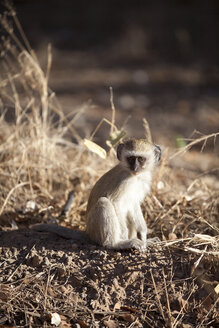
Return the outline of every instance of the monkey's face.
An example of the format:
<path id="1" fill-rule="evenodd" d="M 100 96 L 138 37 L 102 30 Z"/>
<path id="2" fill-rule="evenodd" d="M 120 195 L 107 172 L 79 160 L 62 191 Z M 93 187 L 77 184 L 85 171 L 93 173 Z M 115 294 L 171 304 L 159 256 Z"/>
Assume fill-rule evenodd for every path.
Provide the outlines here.
<path id="1" fill-rule="evenodd" d="M 138 174 L 145 171 L 151 171 L 161 159 L 161 148 L 157 145 L 150 143 L 143 139 L 136 139 L 132 138 L 123 143 L 119 144 L 117 151 L 117 157 L 125 168 L 132 172 L 132 174 Z"/>
<path id="2" fill-rule="evenodd" d="M 146 157 L 140 156 L 127 156 L 126 159 L 128 166 L 131 171 L 136 174 L 141 172 L 141 171 L 145 169 Z"/>

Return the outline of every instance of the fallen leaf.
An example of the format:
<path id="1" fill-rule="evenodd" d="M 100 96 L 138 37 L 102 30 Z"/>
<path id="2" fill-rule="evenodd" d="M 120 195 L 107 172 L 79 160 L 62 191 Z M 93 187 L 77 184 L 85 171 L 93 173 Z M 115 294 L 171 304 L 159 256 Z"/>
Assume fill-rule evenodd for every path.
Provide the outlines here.
<path id="1" fill-rule="evenodd" d="M 133 313 L 136 313 L 138 311 L 136 309 L 128 306 L 121 306 L 121 309 L 127 311 L 129 311 Z"/>
<path id="2" fill-rule="evenodd" d="M 35 211 L 37 209 L 37 205 L 35 201 L 30 200 L 28 201 L 27 201 L 24 211 L 24 213 L 31 212 Z"/>
<path id="3" fill-rule="evenodd" d="M 51 324 L 55 325 L 57 328 L 59 326 L 61 322 L 61 318 L 59 314 L 57 313 L 52 313 L 51 316 Z"/>
<path id="4" fill-rule="evenodd" d="M 219 284 L 217 284 L 217 285 L 214 289 L 217 295 L 218 293 L 219 295 Z"/>
<path id="5" fill-rule="evenodd" d="M 110 147 L 110 145 L 114 147 L 120 142 L 120 140 L 124 138 L 126 134 L 126 132 L 122 130 L 120 131 L 121 130 L 117 130 L 110 134 L 110 140 L 107 140 L 106 144 L 107 143 Z"/>
<path id="6" fill-rule="evenodd" d="M 61 285 L 59 289 L 60 289 L 61 293 L 65 295 L 66 293 L 67 295 L 67 291 L 68 291 L 66 287 L 63 285 Z"/>
<path id="7" fill-rule="evenodd" d="M 104 159 L 106 159 L 106 153 L 105 149 L 104 149 L 92 141 L 87 139 L 83 139 L 85 140 L 83 142 L 86 147 L 91 151 L 95 153 L 100 157 Z"/>
<path id="8" fill-rule="evenodd" d="M 48 287 L 47 290 L 48 295 L 54 298 L 55 296 L 56 298 L 56 293 L 54 291 L 51 287 Z"/>
<path id="9" fill-rule="evenodd" d="M 212 306 L 212 300 L 210 296 L 208 295 L 204 300 L 202 303 L 202 304 L 207 311 L 211 311 L 210 310 Z"/>
<path id="10" fill-rule="evenodd" d="M 66 322 L 62 322 L 61 326 L 59 327 L 62 328 L 70 328 L 73 326 L 71 324 Z"/>
<path id="11" fill-rule="evenodd" d="M 176 240 L 177 238 L 176 234 L 172 232 L 170 232 L 168 236 L 168 239 L 171 240 Z"/>
<path id="12" fill-rule="evenodd" d="M 0 292 L 0 300 L 5 301 L 9 300 L 8 299 L 8 294 L 4 293 L 5 292 Z"/>
<path id="13" fill-rule="evenodd" d="M 187 206 L 187 199 L 188 198 L 184 197 L 182 199 L 182 206 L 185 207 Z"/>
<path id="14" fill-rule="evenodd" d="M 83 328 L 89 328 L 89 326 L 83 321 L 79 319 L 78 318 L 77 323 Z"/>
<path id="15" fill-rule="evenodd" d="M 66 317 L 62 315 L 60 316 L 61 318 L 61 323 L 60 328 L 71 328 L 72 326 L 70 323 L 66 322 Z"/>
<path id="16" fill-rule="evenodd" d="M 178 136 L 177 136 L 175 140 L 176 142 L 176 146 L 179 148 L 185 147 L 186 145 L 186 141 L 182 138 L 184 137 Z"/>
<path id="17" fill-rule="evenodd" d="M 121 314 L 120 317 L 120 319 L 121 317 L 124 321 L 129 322 L 131 323 L 135 321 L 135 316 L 131 314 Z"/>
<path id="18" fill-rule="evenodd" d="M 115 304 L 113 310 L 115 311 L 116 310 L 120 310 L 121 306 L 121 304 L 122 303 L 118 302 L 116 303 Z"/>
<path id="19" fill-rule="evenodd" d="M 106 327 L 109 328 L 117 328 L 118 326 L 118 325 L 115 321 L 111 320 L 106 321 L 105 319 L 103 322 Z"/>
<path id="20" fill-rule="evenodd" d="M 188 308 L 188 302 L 180 296 L 178 300 L 181 308 L 181 312 L 182 310 L 185 314 L 187 312 Z"/>
<path id="21" fill-rule="evenodd" d="M 0 299 L 3 301 L 8 301 L 10 294 L 10 287 L 7 285 L 1 284 L 0 287 Z"/>
<path id="22" fill-rule="evenodd" d="M 159 181 L 157 184 L 157 189 L 160 190 L 164 188 L 164 185 L 163 181 Z"/>

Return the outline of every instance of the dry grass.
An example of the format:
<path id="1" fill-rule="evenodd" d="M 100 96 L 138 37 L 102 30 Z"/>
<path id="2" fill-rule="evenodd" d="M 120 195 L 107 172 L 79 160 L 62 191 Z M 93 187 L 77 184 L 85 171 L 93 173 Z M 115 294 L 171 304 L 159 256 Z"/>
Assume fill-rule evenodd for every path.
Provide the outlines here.
<path id="1" fill-rule="evenodd" d="M 43 315 L 54 312 L 62 313 L 68 322 L 79 323 L 81 327 L 96 326 L 103 316 L 104 326 L 113 327 L 119 326 L 140 327 L 214 327 L 217 321 L 216 312 L 218 298 L 219 240 L 218 211 L 219 207 L 217 186 L 218 182 L 216 175 L 189 173 L 184 170 L 179 171 L 174 159 L 189 151 L 194 144 L 202 142 L 203 147 L 209 138 L 216 138 L 219 132 L 190 141 L 184 148 L 170 154 L 164 151 L 163 161 L 157 173 L 151 196 L 146 199 L 143 208 L 152 234 L 160 237 L 161 242 L 158 246 L 157 255 L 152 252 L 147 255 L 131 254 L 130 259 L 126 253 L 119 261 L 132 265 L 136 259 L 140 276 L 126 285 L 114 281 L 116 294 L 119 288 L 123 288 L 115 301 L 106 290 L 104 296 L 99 295 L 99 302 L 87 303 L 83 288 L 79 289 L 80 306 L 75 305 L 78 301 L 72 299 L 74 284 L 65 291 L 65 300 L 62 296 L 61 280 L 53 296 L 51 287 L 54 276 L 53 267 L 46 266 L 46 271 L 40 275 L 33 270 L 28 279 L 13 280 L 16 276 L 15 272 L 9 272 L 1 286 L 0 303 L 5 310 L 0 312 L 6 318 L 6 322 L 22 326 L 21 322 L 25 322 L 25 326 L 36 326 L 39 318 L 48 326 L 48 316 Z M 45 74 L 41 69 L 38 59 L 27 41 L 13 9 L 9 10 L 0 20 L 6 33 L 1 45 L 0 95 L 1 103 L 0 134 L 0 179 L 1 183 L 0 206 L 0 224 L 3 230 L 10 230 L 15 227 L 26 227 L 30 224 L 45 220 L 58 213 L 70 190 L 75 190 L 74 204 L 69 216 L 61 223 L 68 226 L 84 228 L 83 219 L 89 190 L 99 176 L 115 163 L 115 158 L 113 148 L 125 134 L 115 127 L 115 109 L 111 89 L 112 122 L 102 119 L 99 124 L 108 123 L 112 127 L 108 142 L 107 162 L 85 147 L 83 141 L 75 127 L 76 113 L 65 117 L 54 94 L 48 87 L 49 73 L 52 59 L 50 49 L 48 53 L 48 64 Z M 123 295 L 133 283 L 133 291 L 141 295 L 136 297 L 136 306 L 141 315 L 135 315 L 135 306 L 123 308 L 120 303 L 126 304 L 128 300 Z M 33 200 L 38 206 L 33 214 L 24 211 L 28 200 Z M 144 271 L 143 261 L 148 255 L 151 268 Z M 148 123 L 144 120 L 145 132 L 149 139 L 151 135 Z M 103 299 L 109 297 L 108 304 L 103 310 Z M 104 277 L 110 279 L 108 271 L 103 269 Z M 28 302 L 37 295 L 39 302 Z M 78 254 L 77 262 L 84 256 L 83 252 Z M 32 248 L 26 257 L 34 256 Z M 108 253 L 102 250 L 99 255 L 101 264 L 103 252 Z M 112 267 L 116 265 L 118 258 L 112 261 Z M 93 137 L 100 125 L 98 125 L 91 137 Z M 12 294 L 11 281 L 15 287 Z M 13 26 L 8 18 L 13 18 Z M 15 26 L 20 38 L 14 31 Z M 157 266 L 157 272 L 152 269 Z M 52 297 L 54 302 L 48 302 Z"/>
<path id="2" fill-rule="evenodd" d="M 71 182 L 76 177 L 87 179 L 92 184 L 97 174 L 101 161 L 97 159 L 85 149 L 81 139 L 74 127 L 76 113 L 72 113 L 72 117 L 65 118 L 54 93 L 48 87 L 49 72 L 51 63 L 51 52 L 48 53 L 48 65 L 46 75 L 42 70 L 32 49 L 26 50 L 18 40 L 7 18 L 9 14 L 5 14 L 1 19 L 2 24 L 8 36 L 3 39 L 1 55 L 1 79 L 0 83 L 1 107 L 1 130 L 0 134 L 1 142 L 0 150 L 1 162 L 1 177 L 4 187 L 3 197 L 4 201 L 0 210 L 1 214 L 11 203 L 13 199 L 17 199 L 21 193 L 22 187 L 22 197 L 34 199 L 40 196 L 52 199 L 57 188 L 68 190 L 72 188 Z M 12 11 L 12 17 L 17 21 L 15 13 Z"/>

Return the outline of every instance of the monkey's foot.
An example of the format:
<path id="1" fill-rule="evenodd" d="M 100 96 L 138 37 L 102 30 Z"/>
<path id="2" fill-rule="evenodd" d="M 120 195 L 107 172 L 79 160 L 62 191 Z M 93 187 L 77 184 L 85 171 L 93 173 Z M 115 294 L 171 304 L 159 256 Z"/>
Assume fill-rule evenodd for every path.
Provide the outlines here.
<path id="1" fill-rule="evenodd" d="M 119 249 L 136 249 L 141 252 L 145 251 L 146 249 L 146 244 L 142 240 L 135 238 L 127 240 L 122 240 L 117 243 L 116 243 L 113 245 L 103 245 L 108 248 Z"/>
<path id="2" fill-rule="evenodd" d="M 132 248 L 136 249 L 141 252 L 144 252 L 146 250 L 146 246 L 145 242 L 141 241 L 143 240 L 137 239 L 131 239 L 130 242 L 130 248 Z"/>

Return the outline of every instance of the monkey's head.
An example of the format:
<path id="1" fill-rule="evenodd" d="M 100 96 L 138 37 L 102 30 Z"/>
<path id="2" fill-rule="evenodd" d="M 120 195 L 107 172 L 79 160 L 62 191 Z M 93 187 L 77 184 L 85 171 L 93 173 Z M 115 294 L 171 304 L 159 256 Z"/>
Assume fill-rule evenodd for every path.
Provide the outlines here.
<path id="1" fill-rule="evenodd" d="M 161 148 L 157 145 L 153 144 L 149 142 L 145 139 L 139 139 L 131 138 L 118 145 L 117 152 L 117 157 L 118 159 L 124 167 L 131 171 L 134 174 L 138 174 L 147 170 L 151 171 L 154 167 L 160 161 L 161 157 Z"/>

